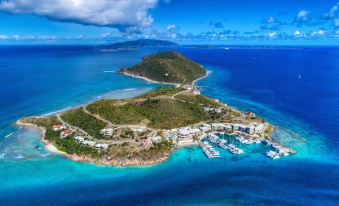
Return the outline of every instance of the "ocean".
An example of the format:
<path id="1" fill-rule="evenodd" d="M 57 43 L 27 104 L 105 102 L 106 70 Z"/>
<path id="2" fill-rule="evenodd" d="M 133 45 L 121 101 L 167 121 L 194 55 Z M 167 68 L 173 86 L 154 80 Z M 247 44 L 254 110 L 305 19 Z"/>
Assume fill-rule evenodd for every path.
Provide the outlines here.
<path id="1" fill-rule="evenodd" d="M 172 154 L 168 161 L 154 166 L 132 167 L 120 167 L 98 166 L 88 163 L 74 162 L 48 152 L 39 140 L 40 131 L 26 127 L 18 128 L 11 124 L 21 117 L 33 115 L 45 115 L 91 102 L 103 98 L 128 98 L 144 93 L 160 86 L 114 73 L 118 69 L 138 63 L 143 56 L 165 48 L 148 48 L 131 51 L 101 52 L 90 46 L 0 46 L 0 205 L 184 205 L 338 205 L 339 201 L 339 60 L 339 48 L 333 47 L 257 47 L 203 48 L 181 47 L 175 49 L 189 58 L 200 63 L 211 72 L 208 77 L 198 82 L 203 94 L 220 100 L 235 108 L 245 111 L 252 111 L 277 126 L 272 137 L 296 150 L 298 154 L 275 160 L 269 159 L 263 155 L 264 145 L 242 146 L 246 153 L 237 157 L 221 150 L 221 158 L 208 160 L 197 146 L 179 149 Z"/>

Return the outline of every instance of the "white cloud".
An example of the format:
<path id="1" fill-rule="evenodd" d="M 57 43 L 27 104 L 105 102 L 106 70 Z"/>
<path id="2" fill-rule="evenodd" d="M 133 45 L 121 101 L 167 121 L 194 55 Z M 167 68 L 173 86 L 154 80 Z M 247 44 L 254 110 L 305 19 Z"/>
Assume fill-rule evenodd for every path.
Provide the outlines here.
<path id="1" fill-rule="evenodd" d="M 159 0 L 45 0 L 41 1 L 15 0 L 8 0 L 4 1 L 0 1 L 0 10 L 4 10 L 12 13 L 21 14 L 21 13 L 30 14 L 46 17 L 52 20 L 59 21 L 71 22 L 88 25 L 103 26 L 113 27 L 118 29 L 121 31 L 135 31 L 140 30 L 152 24 L 153 20 L 152 16 L 148 14 L 148 10 L 155 7 L 158 1 Z"/>
<path id="2" fill-rule="evenodd" d="M 267 23 L 270 23 L 268 24 L 273 23 L 275 22 L 275 18 L 273 17 L 268 17 L 267 19 Z"/>
<path id="3" fill-rule="evenodd" d="M 339 18 L 336 18 L 334 21 L 336 27 L 339 27 Z"/>
<path id="4" fill-rule="evenodd" d="M 5 40 L 9 38 L 7 35 L 0 35 L 0 40 Z"/>
<path id="5" fill-rule="evenodd" d="M 298 37 L 302 36 L 301 35 L 301 32 L 298 30 L 296 30 L 293 34 L 293 36 Z"/>
<path id="6" fill-rule="evenodd" d="M 306 10 L 302 9 L 304 10 L 300 10 L 296 16 L 295 18 L 295 22 L 299 23 L 302 22 L 308 22 L 310 19 L 310 12 Z"/>
<path id="7" fill-rule="evenodd" d="M 331 7 L 330 11 L 326 12 L 324 15 L 325 18 L 336 18 L 334 17 L 338 16 L 339 6 L 339 2 L 337 3 L 332 7 Z"/>
<path id="8" fill-rule="evenodd" d="M 167 29 L 167 31 L 171 32 L 175 32 L 177 30 L 177 26 L 173 24 L 169 24 L 171 25 L 168 25 L 166 29 Z"/>
<path id="9" fill-rule="evenodd" d="M 112 35 L 110 34 L 112 33 L 109 32 L 101 34 L 102 39 L 103 38 L 106 38 Z"/>
<path id="10" fill-rule="evenodd" d="M 312 37 L 321 37 L 325 35 L 325 31 L 321 30 L 313 32 L 311 34 Z"/>
<path id="11" fill-rule="evenodd" d="M 276 38 L 278 34 L 275 32 L 271 32 L 266 35 L 270 38 Z"/>

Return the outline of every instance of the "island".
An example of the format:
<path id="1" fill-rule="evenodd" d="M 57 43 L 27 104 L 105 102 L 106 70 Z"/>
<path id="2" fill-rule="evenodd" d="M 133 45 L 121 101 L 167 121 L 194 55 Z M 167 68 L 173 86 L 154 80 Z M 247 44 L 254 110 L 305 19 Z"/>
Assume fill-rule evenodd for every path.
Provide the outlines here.
<path id="1" fill-rule="evenodd" d="M 148 81 L 158 82 L 166 84 L 176 84 L 177 86 L 184 85 L 193 85 L 195 81 L 200 79 L 207 75 L 207 71 L 203 69 L 200 65 L 188 59 L 179 53 L 174 51 L 163 51 L 165 52 L 160 52 L 147 56 L 142 59 L 142 62 L 134 66 L 126 68 L 120 70 L 119 73 L 126 75 L 132 76 L 138 78 L 142 78 Z"/>
<path id="2" fill-rule="evenodd" d="M 33 126 L 42 129 L 42 141 L 49 146 L 62 153 L 65 157 L 78 161 L 84 161 L 104 165 L 126 166 L 131 165 L 152 165 L 166 160 L 175 149 L 193 145 L 200 146 L 207 157 L 212 158 L 220 157 L 220 153 L 213 147 L 219 147 L 228 151 L 235 155 L 240 155 L 245 152 L 235 144 L 224 139 L 216 134 L 228 135 L 241 144 L 268 144 L 272 149 L 265 154 L 274 159 L 296 153 L 295 151 L 272 140 L 270 136 L 275 127 L 251 112 L 241 112 L 215 99 L 200 94 L 199 87 L 194 83 L 209 74 L 203 67 L 174 51 L 163 51 L 144 57 L 140 64 L 119 70 L 120 74 L 143 78 L 149 81 L 163 82 L 170 85 L 165 86 L 133 98 L 127 99 L 104 99 L 51 116 L 36 116 L 23 118 L 17 121 L 17 125 Z"/>
<path id="3" fill-rule="evenodd" d="M 177 47 L 179 45 L 173 42 L 164 40 L 148 39 L 137 39 L 139 40 L 134 40 L 122 42 L 118 42 L 113 44 L 108 45 L 104 45 L 100 46 L 99 47 L 100 50 L 105 52 L 121 50 L 136 50 L 141 48 L 154 47 L 152 48 L 158 47 L 156 48 L 163 47 L 169 48 L 173 47 Z"/>

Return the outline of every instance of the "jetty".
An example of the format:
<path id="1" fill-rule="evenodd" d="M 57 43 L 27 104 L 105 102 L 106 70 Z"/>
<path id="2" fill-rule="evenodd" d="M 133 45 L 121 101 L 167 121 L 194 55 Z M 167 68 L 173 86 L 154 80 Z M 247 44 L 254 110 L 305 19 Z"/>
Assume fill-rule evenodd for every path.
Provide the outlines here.
<path id="1" fill-rule="evenodd" d="M 213 134 L 209 134 L 208 137 L 208 139 L 212 142 L 216 144 L 221 148 L 227 150 L 229 150 L 231 153 L 236 154 L 242 154 L 243 152 L 243 150 L 239 148 L 238 149 L 235 145 L 231 144 L 227 144 L 227 140 L 222 139 L 217 136 L 218 135 Z"/>
<path id="2" fill-rule="evenodd" d="M 265 143 L 273 149 L 265 153 L 266 156 L 271 158 L 274 159 L 279 159 L 281 155 L 282 156 L 288 156 L 290 154 L 296 154 L 296 150 L 295 152 L 294 150 L 279 144 L 278 143 L 267 140 L 264 140 L 264 144 Z"/>
<path id="3" fill-rule="evenodd" d="M 201 141 L 203 142 L 199 142 L 200 147 L 201 147 L 205 154 L 208 158 L 215 158 L 220 157 L 220 153 L 213 148 L 207 141 Z"/>

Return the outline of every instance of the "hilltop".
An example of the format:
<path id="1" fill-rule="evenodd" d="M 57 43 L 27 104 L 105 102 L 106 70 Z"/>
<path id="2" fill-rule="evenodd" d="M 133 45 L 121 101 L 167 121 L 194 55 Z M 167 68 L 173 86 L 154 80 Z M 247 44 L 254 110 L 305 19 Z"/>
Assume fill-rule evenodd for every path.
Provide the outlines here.
<path id="1" fill-rule="evenodd" d="M 199 64 L 192 61 L 188 59 L 179 53 L 174 51 L 163 51 L 147 56 L 143 58 L 142 62 L 134 66 L 122 69 L 119 72 L 123 74 L 148 79 L 153 81 L 165 83 L 182 84 L 192 84 L 193 81 L 205 76 L 208 73 Z"/>

